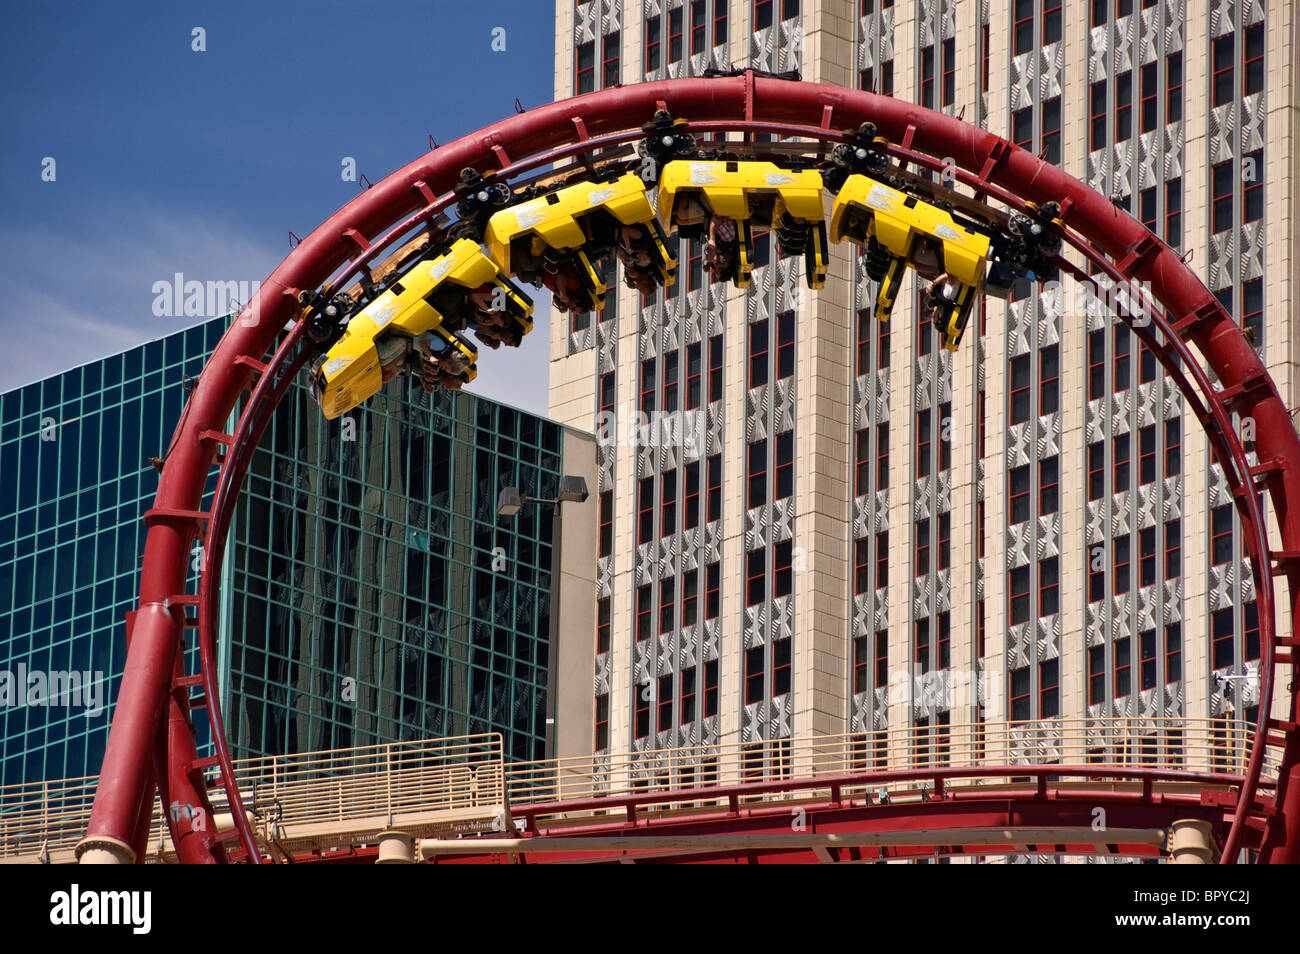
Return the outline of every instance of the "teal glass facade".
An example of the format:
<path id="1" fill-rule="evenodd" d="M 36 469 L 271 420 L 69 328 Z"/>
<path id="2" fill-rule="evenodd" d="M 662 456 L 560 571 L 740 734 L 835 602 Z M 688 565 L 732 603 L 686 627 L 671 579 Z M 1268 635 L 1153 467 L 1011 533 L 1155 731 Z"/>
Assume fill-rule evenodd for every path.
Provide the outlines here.
<path id="1" fill-rule="evenodd" d="M 466 393 L 426 395 L 413 382 L 401 377 L 365 405 L 334 422 L 325 420 L 303 387 L 281 404 L 254 460 L 233 531 L 227 734 L 236 757 L 348 747 L 382 742 L 500 731 L 509 758 L 541 758 L 545 748 L 552 560 L 550 507 L 528 506 L 515 518 L 497 520 L 498 488 L 512 484 L 532 496 L 554 497 L 561 469 L 563 429 L 559 424 Z"/>
<path id="2" fill-rule="evenodd" d="M 500 730 L 512 758 L 541 757 L 545 740 L 551 569 L 551 510 L 532 506 L 510 521 L 495 518 L 496 490 L 510 483 L 535 496 L 555 496 L 564 430 L 553 422 L 467 394 L 427 396 L 401 378 L 344 422 L 326 422 L 304 388 L 294 390 L 278 410 L 249 472 L 228 550 L 222 608 L 223 692 L 229 737 L 237 757 Z M 0 395 L 0 785 L 97 774 L 125 657 L 125 613 L 135 608 L 146 529 L 140 519 L 152 503 L 160 477 L 146 459 L 165 455 L 188 391 L 229 322 L 226 316 Z M 92 673 L 92 691 L 49 699 L 31 691 L 31 674 Z M 211 748 L 201 709 L 195 715 L 201 753 Z M 197 570 L 190 570 L 189 591 L 197 590 Z"/>
<path id="3" fill-rule="evenodd" d="M 140 518 L 152 502 L 160 476 L 146 458 L 163 457 L 187 395 L 186 378 L 196 376 L 227 324 L 223 317 L 0 395 L 0 785 L 97 774 L 125 656 L 125 613 L 135 607 L 145 530 Z M 81 683 L 90 672 L 90 689 Z"/>

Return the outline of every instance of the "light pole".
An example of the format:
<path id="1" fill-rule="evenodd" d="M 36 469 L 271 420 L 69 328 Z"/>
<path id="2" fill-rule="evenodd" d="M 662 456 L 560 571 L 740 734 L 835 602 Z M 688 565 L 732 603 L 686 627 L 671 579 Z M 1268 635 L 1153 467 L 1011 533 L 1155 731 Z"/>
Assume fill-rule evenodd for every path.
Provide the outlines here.
<path id="1" fill-rule="evenodd" d="M 564 502 L 584 503 L 589 497 L 586 481 L 582 476 L 562 476 L 556 498 L 542 498 L 523 495 L 518 488 L 511 486 L 502 487 L 498 494 L 497 517 L 515 518 L 527 503 L 543 504 L 554 507 L 554 518 L 552 528 L 552 560 L 548 628 L 548 661 L 545 739 L 545 758 L 554 758 L 558 683 L 558 622 L 559 588 L 562 571 L 562 509 L 559 505 Z"/>

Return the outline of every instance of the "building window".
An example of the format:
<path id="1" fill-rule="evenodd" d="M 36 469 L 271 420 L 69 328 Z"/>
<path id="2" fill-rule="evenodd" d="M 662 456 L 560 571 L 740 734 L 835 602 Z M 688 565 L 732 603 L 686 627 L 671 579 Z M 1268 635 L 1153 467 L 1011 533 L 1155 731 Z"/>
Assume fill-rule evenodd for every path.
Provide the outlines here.
<path id="1" fill-rule="evenodd" d="M 938 519 L 938 567 L 940 571 L 949 569 L 951 564 L 951 512 L 943 512 Z"/>
<path id="2" fill-rule="evenodd" d="M 871 666 L 870 646 L 868 637 L 865 635 L 854 638 L 853 692 L 856 694 L 866 691 L 870 688 Z"/>
<path id="3" fill-rule="evenodd" d="M 1264 205 L 1264 155 L 1262 150 L 1257 150 L 1243 158 L 1243 201 L 1242 220 L 1243 224 L 1259 220 L 1263 217 Z M 1251 172 L 1252 176 L 1246 177 L 1245 172 Z"/>
<path id="4" fill-rule="evenodd" d="M 869 354 L 872 327 L 875 322 L 871 310 L 864 309 L 857 312 L 856 330 L 855 375 L 861 375 L 870 371 Z"/>
<path id="5" fill-rule="evenodd" d="M 640 410 L 648 414 L 654 411 L 655 407 L 657 386 L 656 377 L 656 359 L 650 358 L 642 361 L 641 366 Z"/>
<path id="6" fill-rule="evenodd" d="M 930 109 L 934 108 L 935 53 L 933 44 L 923 48 L 921 52 L 921 82 L 920 105 Z"/>
<path id="7" fill-rule="evenodd" d="M 916 670 L 923 674 L 932 670 L 930 655 L 930 622 L 928 618 L 916 620 L 914 630 L 914 661 Z"/>
<path id="8" fill-rule="evenodd" d="M 706 568 L 705 580 L 706 590 L 705 607 L 706 619 L 711 620 L 718 618 L 720 610 L 720 565 L 716 563 L 711 563 Z"/>
<path id="9" fill-rule="evenodd" d="M 1157 683 L 1157 667 L 1156 634 L 1155 630 L 1147 630 L 1140 633 L 1139 638 L 1140 660 L 1140 683 L 1142 691 L 1154 688 Z"/>
<path id="10" fill-rule="evenodd" d="M 1139 212 L 1139 218 L 1143 225 L 1154 233 L 1157 225 L 1156 190 L 1154 186 L 1140 191 L 1138 204 Z"/>
<path id="11" fill-rule="evenodd" d="M 747 385 L 750 389 L 766 384 L 768 380 L 768 364 L 769 324 L 765 320 L 749 325 L 749 379 Z"/>
<path id="12" fill-rule="evenodd" d="M 607 597 L 597 601 L 597 654 L 607 652 L 611 649 L 611 599 Z"/>
<path id="13" fill-rule="evenodd" d="M 1059 346 L 1053 345 L 1040 351 L 1040 397 L 1038 415 L 1054 413 L 1059 410 L 1060 375 Z"/>
<path id="14" fill-rule="evenodd" d="M 1139 123 L 1141 132 L 1146 133 L 1155 129 L 1157 123 L 1158 85 L 1157 70 L 1155 62 L 1142 67 L 1140 71 L 1140 86 Z"/>
<path id="15" fill-rule="evenodd" d="M 1092 152 L 1107 146 L 1107 83 L 1104 79 L 1091 84 L 1089 94 L 1090 112 L 1089 135 L 1089 148 Z"/>
<path id="16" fill-rule="evenodd" d="M 955 40 L 951 38 L 944 41 L 942 45 L 942 105 L 951 107 L 955 102 L 955 85 L 956 67 Z"/>
<path id="17" fill-rule="evenodd" d="M 677 411 L 678 387 L 678 360 L 679 356 L 677 351 L 670 351 L 663 356 L 664 368 L 663 403 L 665 413 L 671 413 Z"/>
<path id="18" fill-rule="evenodd" d="M 876 570 L 874 584 L 876 588 L 882 588 L 888 586 L 889 546 L 888 530 L 876 533 Z"/>
<path id="19" fill-rule="evenodd" d="M 1212 668 L 1217 670 L 1232 667 L 1234 663 L 1234 630 L 1233 609 L 1229 607 L 1213 612 L 1211 620 L 1212 654 Z"/>
<path id="20" fill-rule="evenodd" d="M 645 477 L 640 480 L 638 484 L 638 544 L 648 543 L 653 537 L 654 486 L 653 477 Z"/>
<path id="21" fill-rule="evenodd" d="M 792 591 L 792 569 L 793 541 L 787 540 L 776 545 L 773 549 L 773 598 L 778 599 L 789 595 Z"/>
<path id="22" fill-rule="evenodd" d="M 793 492 L 794 467 L 793 454 L 793 440 L 794 434 L 792 430 L 777 436 L 775 446 L 775 476 L 774 499 L 779 500 L 792 496 Z"/>
<path id="23" fill-rule="evenodd" d="M 1182 231 L 1181 226 L 1181 207 L 1182 197 L 1181 178 L 1176 178 L 1165 183 L 1165 241 L 1172 247 L 1176 248 L 1181 246 Z"/>
<path id="24" fill-rule="evenodd" d="M 637 588 L 636 635 L 637 642 L 650 638 L 652 626 L 652 604 L 653 600 L 650 586 L 646 584 Z"/>
<path id="25" fill-rule="evenodd" d="M 693 571 L 687 571 L 683 578 L 682 615 L 682 627 L 694 625 L 697 621 L 698 609 L 698 574 Z"/>
<path id="26" fill-rule="evenodd" d="M 791 685 L 791 661 L 792 639 L 786 638 L 775 643 L 773 647 L 773 683 L 772 696 L 777 697 L 790 693 Z"/>
<path id="27" fill-rule="evenodd" d="M 1258 660 L 1260 656 L 1260 630 L 1258 610 L 1258 604 L 1254 601 L 1245 604 L 1243 609 L 1244 621 L 1243 660 L 1248 661 Z"/>
<path id="28" fill-rule="evenodd" d="M 1098 399 L 1105 394 L 1105 330 L 1097 330 L 1088 333 L 1088 396 L 1090 400 Z"/>
<path id="29" fill-rule="evenodd" d="M 1244 87 L 1243 94 L 1247 96 L 1263 91 L 1264 86 L 1264 59 L 1265 47 L 1263 22 L 1247 28 L 1245 35 Z"/>
<path id="30" fill-rule="evenodd" d="M 1091 26 L 1100 26 L 1106 24 L 1108 20 L 1108 5 L 1107 0 L 1092 0 L 1091 7 Z"/>
<path id="31" fill-rule="evenodd" d="M 615 376 L 613 372 L 607 372 L 601 376 L 600 385 L 600 412 L 604 413 L 614 411 L 616 402 L 616 393 Z"/>
<path id="32" fill-rule="evenodd" d="M 1247 331 L 1257 350 L 1263 346 L 1263 293 L 1262 278 L 1257 278 L 1246 282 L 1242 286 L 1242 314 L 1241 327 Z"/>
<path id="33" fill-rule="evenodd" d="M 855 541 L 854 548 L 855 559 L 854 588 L 854 593 L 859 595 L 869 592 L 871 588 L 870 566 L 871 562 L 870 541 L 867 537 Z"/>
<path id="34" fill-rule="evenodd" d="M 1039 515 L 1045 515 L 1057 512 L 1059 507 L 1060 457 L 1054 456 L 1041 461 L 1039 465 Z"/>
<path id="35" fill-rule="evenodd" d="M 684 512 L 683 522 L 685 530 L 690 530 L 698 526 L 700 514 L 700 464 L 698 460 L 685 465 Z"/>
<path id="36" fill-rule="evenodd" d="M 1009 475 L 1010 501 L 1010 525 L 1022 523 L 1030 517 L 1030 482 L 1029 467 L 1025 465 L 1012 470 Z"/>
<path id="37" fill-rule="evenodd" d="M 677 471 L 673 469 L 662 473 L 661 481 L 660 536 L 672 535 L 676 530 L 677 480 Z"/>
<path id="38" fill-rule="evenodd" d="M 855 495 L 860 496 L 868 493 L 870 489 L 869 482 L 870 469 L 872 463 L 870 443 L 871 431 L 866 428 L 855 432 L 854 436 L 855 450 L 855 477 L 854 481 Z"/>
<path id="39" fill-rule="evenodd" d="M 1013 33 L 1014 43 L 1013 49 L 1015 56 L 1027 52 L 1034 47 L 1034 32 L 1033 25 L 1035 0 L 1015 0 L 1014 7 Z"/>
<path id="40" fill-rule="evenodd" d="M 1130 675 L 1131 663 L 1131 650 L 1130 641 L 1128 637 L 1114 641 L 1115 659 L 1114 684 L 1116 697 L 1121 698 L 1129 695 L 1131 691 L 1131 679 Z"/>
<path id="41" fill-rule="evenodd" d="M 1013 426 L 1028 421 L 1030 414 L 1030 359 L 1028 355 L 1023 355 L 1013 359 L 1011 363 L 1010 422 Z"/>
<path id="42" fill-rule="evenodd" d="M 1232 227 L 1232 208 L 1234 173 L 1234 162 L 1230 159 L 1212 166 L 1212 232 L 1219 233 Z"/>
<path id="43" fill-rule="evenodd" d="M 1175 682 L 1181 680 L 1182 676 L 1181 665 L 1181 625 L 1177 623 L 1171 623 L 1165 629 L 1165 677 L 1167 682 Z"/>
<path id="44" fill-rule="evenodd" d="M 1028 721 L 1030 717 L 1030 669 L 1026 666 L 1010 671 L 1010 720 L 1015 721 Z"/>
<path id="45" fill-rule="evenodd" d="M 1129 592 L 1130 586 L 1131 539 L 1128 534 L 1113 538 L 1113 567 L 1114 571 L 1113 586 L 1113 592 L 1117 595 Z"/>
<path id="46" fill-rule="evenodd" d="M 1059 559 L 1054 557 L 1043 561 L 1039 565 L 1039 616 L 1048 616 L 1059 612 Z"/>
<path id="47" fill-rule="evenodd" d="M 1045 0 L 1043 8 L 1042 39 L 1042 45 L 1047 45 L 1062 40 L 1062 3 L 1058 0 Z"/>
<path id="48" fill-rule="evenodd" d="M 1211 61 L 1212 77 L 1211 81 L 1212 95 L 1212 106 L 1220 106 L 1234 99 L 1234 79 L 1233 75 L 1235 34 L 1229 33 L 1213 40 Z"/>
<path id="49" fill-rule="evenodd" d="M 784 312 L 778 318 L 777 374 L 779 380 L 792 376 L 794 372 L 795 346 L 795 329 L 796 323 L 795 312 Z"/>
<path id="50" fill-rule="evenodd" d="M 1225 505 L 1211 509 L 1211 559 L 1212 565 L 1219 565 L 1229 562 L 1233 555 L 1233 518 L 1231 505 Z"/>
<path id="51" fill-rule="evenodd" d="M 635 707 L 635 735 L 638 740 L 649 736 L 650 729 L 650 692 L 648 685 L 644 688 L 635 691 L 636 702 Z"/>
<path id="52" fill-rule="evenodd" d="M 1115 125 L 1117 142 L 1122 142 L 1130 138 L 1132 131 L 1132 71 L 1126 71 L 1116 77 L 1115 115 L 1116 119 Z"/>
<path id="53" fill-rule="evenodd" d="M 1042 110 L 1041 152 L 1047 162 L 1054 164 L 1059 164 L 1061 157 L 1061 98 L 1058 96 L 1043 102 Z"/>
<path id="54" fill-rule="evenodd" d="M 673 677 L 671 673 L 660 677 L 658 681 L 657 716 L 657 731 L 664 732 L 672 728 L 673 692 Z"/>
<path id="55" fill-rule="evenodd" d="M 599 499 L 599 518 L 600 522 L 599 543 L 599 555 L 604 558 L 612 553 L 613 494 L 613 490 L 601 492 Z"/>
<path id="56" fill-rule="evenodd" d="M 718 660 L 713 660 L 705 664 L 705 696 L 704 717 L 709 718 L 717 715 L 718 709 L 719 684 L 718 677 Z"/>
<path id="57" fill-rule="evenodd" d="M 1165 579 L 1171 579 L 1181 575 L 1181 520 L 1174 520 L 1164 524 L 1165 544 Z"/>
<path id="58" fill-rule="evenodd" d="M 916 471 L 919 478 L 929 475 L 931 471 L 931 458 L 930 447 L 932 438 L 931 431 L 931 411 L 927 409 L 916 413 L 916 446 L 917 450 Z"/>
<path id="59" fill-rule="evenodd" d="M 949 612 L 942 612 L 937 615 L 938 630 L 937 634 L 938 638 L 937 644 L 938 654 L 937 664 L 940 669 L 951 668 L 951 637 L 950 616 Z"/>
<path id="60" fill-rule="evenodd" d="M 1088 549 L 1088 598 L 1090 602 L 1094 602 L 1105 597 L 1105 545 L 1097 544 Z"/>
<path id="61" fill-rule="evenodd" d="M 660 581 L 660 589 L 659 624 L 658 630 L 661 635 L 674 630 L 675 602 L 676 597 L 675 590 L 675 577 L 668 577 Z"/>
<path id="62" fill-rule="evenodd" d="M 1113 443 L 1114 453 L 1114 475 L 1113 492 L 1120 493 L 1129 490 L 1131 465 L 1129 434 L 1115 436 Z"/>
<path id="63" fill-rule="evenodd" d="M 1009 592 L 1010 618 L 1011 624 L 1015 625 L 1027 622 L 1030 617 L 1030 572 L 1028 566 L 1016 568 L 1011 571 Z"/>
<path id="64" fill-rule="evenodd" d="M 1139 532 L 1139 586 L 1150 586 L 1156 582 L 1156 566 L 1155 527 L 1143 529 Z"/>
<path id="65" fill-rule="evenodd" d="M 1060 711 L 1059 659 L 1042 661 L 1039 665 L 1039 718 L 1048 719 L 1059 717 Z"/>
<path id="66" fill-rule="evenodd" d="M 747 459 L 747 481 L 746 508 L 751 509 L 761 506 L 767 502 L 767 440 L 761 440 L 748 445 L 746 449 Z"/>
<path id="67" fill-rule="evenodd" d="M 670 63 L 675 63 L 681 59 L 683 46 L 683 9 L 679 7 L 669 12 L 668 43 L 668 58 Z"/>
<path id="68" fill-rule="evenodd" d="M 700 407 L 702 376 L 701 344 L 697 342 L 688 346 L 687 355 L 686 407 L 689 411 Z"/>
<path id="69" fill-rule="evenodd" d="M 708 347 L 709 361 L 709 384 L 708 389 L 710 402 L 718 400 L 722 397 L 723 374 L 722 365 L 722 335 L 718 334 L 710 338 Z"/>
<path id="70" fill-rule="evenodd" d="M 764 697 L 764 646 L 755 646 L 745 651 L 744 703 L 748 705 L 762 701 Z"/>
<path id="71" fill-rule="evenodd" d="M 596 696 L 596 708 L 594 748 L 598 751 L 609 749 L 609 695 Z"/>
<path id="72" fill-rule="evenodd" d="M 914 576 L 923 576 L 929 573 L 930 567 L 930 520 L 924 520 L 915 523 L 915 550 L 914 554 L 915 562 Z"/>
<path id="73" fill-rule="evenodd" d="M 611 87 L 617 85 L 620 80 L 620 57 L 621 35 L 618 31 L 603 36 L 602 43 L 602 86 Z"/>
<path id="74" fill-rule="evenodd" d="M 695 721 L 696 669 L 692 667 L 681 671 L 680 720 L 681 724 L 685 725 Z"/>
<path id="75" fill-rule="evenodd" d="M 707 521 L 712 522 L 718 520 L 721 515 L 722 462 L 720 453 L 707 458 L 708 497 L 707 502 Z"/>
<path id="76" fill-rule="evenodd" d="M 746 557 L 746 606 L 761 604 L 765 598 L 765 561 L 766 551 L 761 549 L 747 552 Z"/>
<path id="77" fill-rule="evenodd" d="M 1027 107 L 1012 113 L 1012 139 L 1017 147 L 1033 152 L 1033 115 L 1031 107 Z"/>
<path id="78" fill-rule="evenodd" d="M 1181 464 L 1181 424 L 1178 418 L 1166 420 L 1164 431 L 1164 471 L 1166 476 L 1174 476 L 1180 474 Z"/>
<path id="79" fill-rule="evenodd" d="M 644 59 L 646 72 L 653 72 L 658 70 L 660 66 L 661 26 L 661 20 L 659 15 L 653 15 L 646 20 L 645 41 L 645 55 Z"/>
<path id="80" fill-rule="evenodd" d="M 575 88 L 578 95 L 593 91 L 595 87 L 595 41 L 578 45 L 576 52 L 576 77 Z"/>
<path id="81" fill-rule="evenodd" d="M 1101 645 L 1096 645 L 1088 648 L 1088 705 L 1095 705 L 1105 701 L 1105 648 Z"/>

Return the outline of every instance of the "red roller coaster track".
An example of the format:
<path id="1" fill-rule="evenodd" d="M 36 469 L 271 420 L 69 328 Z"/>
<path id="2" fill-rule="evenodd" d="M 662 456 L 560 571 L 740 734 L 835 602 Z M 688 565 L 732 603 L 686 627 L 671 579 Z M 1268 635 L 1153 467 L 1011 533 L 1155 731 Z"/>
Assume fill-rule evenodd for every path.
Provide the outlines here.
<path id="1" fill-rule="evenodd" d="M 1059 201 L 1068 244 L 1107 275 L 1148 285 L 1150 326 L 1133 328 L 1172 376 L 1205 431 L 1234 495 L 1257 587 L 1261 648 L 1259 717 L 1246 776 L 1231 780 L 1237 790 L 1235 811 L 1220 856 L 1231 863 L 1240 847 L 1258 847 L 1261 862 L 1300 861 L 1300 741 L 1294 692 L 1284 719 L 1272 717 L 1275 678 L 1295 679 L 1297 641 L 1291 626 L 1300 596 L 1300 440 L 1274 382 L 1242 331 L 1178 255 L 1138 222 L 1079 181 L 994 134 L 907 102 L 860 91 L 744 74 L 737 76 L 666 81 L 605 90 L 539 107 L 437 148 L 363 192 L 318 227 L 278 266 L 217 345 L 182 415 L 148 523 L 139 608 L 128 618 L 128 656 L 90 823 L 77 852 L 127 861 L 144 857 L 155 789 L 161 794 L 178 857 L 187 863 L 223 862 L 230 858 L 214 824 L 205 773 L 215 769 L 225 790 L 244 856 L 255 864 L 259 857 L 228 760 L 216 681 L 215 609 L 225 538 L 248 461 L 273 410 L 310 354 L 301 342 L 299 291 L 342 286 L 404 234 L 449 206 L 460 170 L 468 166 L 517 176 L 563 158 L 641 138 L 640 125 L 660 107 L 689 120 L 693 131 L 766 132 L 840 142 L 866 120 L 874 123 L 896 158 L 928 169 L 944 168 L 938 156 L 955 162 L 959 182 L 1012 208 Z M 194 703 L 207 705 L 217 754 L 199 759 L 189 710 Z M 1259 792 L 1266 745 L 1282 747 L 1282 763 L 1274 797 Z M 199 594 L 185 594 L 190 549 L 202 533 L 205 546 Z M 203 672 L 188 675 L 183 668 L 183 630 L 197 627 Z M 1231 421 L 1234 414 L 1254 418 L 1257 464 L 1251 464 Z M 1274 582 L 1284 576 L 1292 603 L 1280 636 L 1275 617 Z M 211 511 L 200 510 L 204 486 L 214 465 L 221 467 Z M 1261 491 L 1267 491 L 1278 527 L 1278 543 L 1269 543 Z M 233 436 L 221 431 L 242 394 L 252 391 Z M 1070 775 L 1115 777 L 1114 770 L 1083 766 Z M 1052 817 L 1068 825 L 1076 813 L 1061 806 Z"/>

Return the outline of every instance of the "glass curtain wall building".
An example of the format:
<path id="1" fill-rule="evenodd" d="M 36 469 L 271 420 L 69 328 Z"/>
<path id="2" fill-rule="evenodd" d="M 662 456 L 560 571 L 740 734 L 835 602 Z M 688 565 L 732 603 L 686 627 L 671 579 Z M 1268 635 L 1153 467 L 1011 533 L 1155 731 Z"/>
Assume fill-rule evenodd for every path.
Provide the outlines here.
<path id="1" fill-rule="evenodd" d="M 135 608 L 146 529 L 140 520 L 157 490 L 159 475 L 148 459 L 163 456 L 188 393 L 188 381 L 197 376 L 226 326 L 223 317 L 0 395 L 0 785 L 97 774 L 125 657 L 125 613 Z"/>
<path id="2" fill-rule="evenodd" d="M 270 754 L 500 730 L 510 758 L 540 757 L 546 744 L 550 680 L 582 671 L 584 692 L 567 694 L 587 701 L 590 663 L 560 671 L 552 647 L 552 608 L 561 597 L 560 578 L 578 580 L 570 590 L 588 592 L 594 580 L 595 527 L 580 504 L 565 504 L 563 572 L 553 551 L 553 509 L 532 503 L 511 521 L 495 517 L 497 490 L 509 484 L 532 496 L 554 497 L 560 472 L 595 479 L 592 437 L 471 394 L 427 396 L 401 378 L 343 421 L 327 422 L 304 389 L 296 389 L 279 409 L 249 472 L 228 549 L 221 611 L 223 700 L 236 755 Z M 148 458 L 164 458 L 190 387 L 228 324 L 225 316 L 0 396 L 0 785 L 91 775 L 99 770 L 125 656 L 125 613 L 135 608 L 145 536 L 142 514 L 151 506 L 160 476 Z M 565 610 L 578 632 L 595 626 L 590 599 Z M 208 744 L 204 710 L 195 711 L 200 747 Z M 189 572 L 189 590 L 197 591 L 198 549 Z"/>

